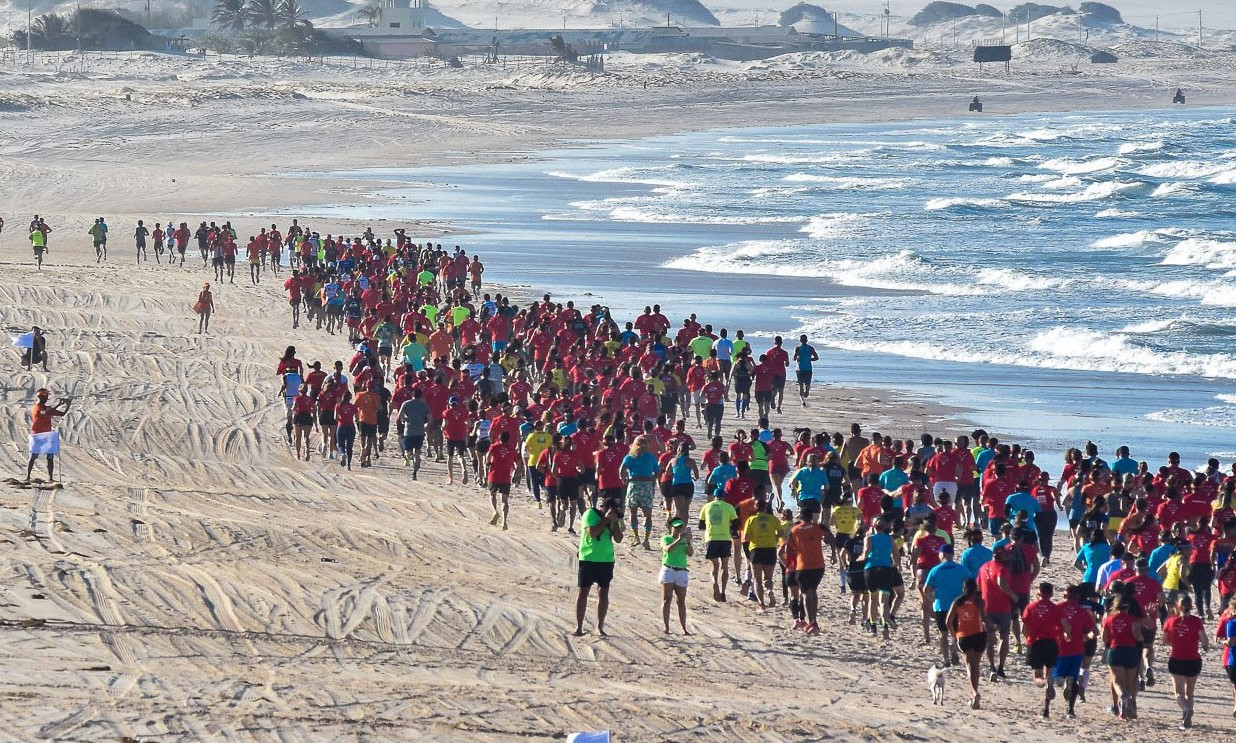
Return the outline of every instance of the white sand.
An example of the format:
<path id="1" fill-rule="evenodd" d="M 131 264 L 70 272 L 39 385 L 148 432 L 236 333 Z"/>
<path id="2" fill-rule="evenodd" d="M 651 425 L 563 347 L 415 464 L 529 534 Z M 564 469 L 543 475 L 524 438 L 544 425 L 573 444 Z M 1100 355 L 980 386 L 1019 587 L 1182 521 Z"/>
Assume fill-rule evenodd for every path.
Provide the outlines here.
<path id="1" fill-rule="evenodd" d="M 759 618 L 742 605 L 711 603 L 698 559 L 691 602 L 693 638 L 660 635 L 655 556 L 621 546 L 608 639 L 572 637 L 575 544 L 518 492 L 507 534 L 485 526 L 488 502 L 476 488 L 446 487 L 436 464 L 415 484 L 387 458 L 376 469 L 343 473 L 333 464 L 294 462 L 284 444 L 273 360 L 291 342 L 305 360 L 344 358 L 347 344 L 309 329 L 290 331 L 286 302 L 275 283 L 216 287 L 217 314 L 210 335 L 198 337 L 188 309 L 206 270 L 129 265 L 131 220 L 253 213 L 236 221 L 242 231 L 266 222 L 269 210 L 353 198 L 358 184 L 269 177 L 272 171 L 494 159 L 566 138 L 643 134 L 696 126 L 952 114 L 976 91 L 997 111 L 1161 106 L 1169 83 L 1152 71 L 1083 80 L 1052 73 L 1008 79 L 942 70 L 910 74 L 882 69 L 767 72 L 643 68 L 599 80 L 527 70 L 414 73 L 233 60 L 207 63 L 125 58 L 88 62 L 86 72 L 4 71 L 0 101 L 29 107 L 0 113 L 0 172 L 5 190 L 0 317 L 11 332 L 36 323 L 49 330 L 52 374 L 13 371 L 3 392 L 5 472 L 21 473 L 33 390 L 43 385 L 78 398 L 66 423 L 63 491 L 0 490 L 0 629 L 0 740 L 543 740 L 573 730 L 615 728 L 624 740 L 1120 740 L 1126 729 L 1145 742 L 1177 740 L 1175 706 L 1161 684 L 1141 702 L 1142 721 L 1111 734 L 1100 672 L 1076 723 L 1038 721 L 1026 669 L 1013 662 L 1010 684 L 985 685 L 985 711 L 966 711 L 963 682 L 953 675 L 945 708 L 930 707 L 923 675 L 933 656 L 910 621 L 891 644 L 869 640 L 847 626 L 831 573 L 824 583 L 825 635 L 811 640 L 788 630 L 785 610 Z M 948 412 L 880 393 L 835 391 L 803 420 L 836 429 L 855 419 L 902 436 L 963 425 L 940 421 Z M 1211 740 L 1230 731 L 1227 685 L 1212 654 L 1200 691 L 1197 732 Z M 35 272 L 19 232 L 34 212 L 47 214 L 54 228 L 49 268 Z M 96 212 L 112 224 L 111 262 L 96 268 L 84 231 Z M 1228 102 L 1230 73 L 1213 70 L 1195 94 L 1197 103 Z"/>

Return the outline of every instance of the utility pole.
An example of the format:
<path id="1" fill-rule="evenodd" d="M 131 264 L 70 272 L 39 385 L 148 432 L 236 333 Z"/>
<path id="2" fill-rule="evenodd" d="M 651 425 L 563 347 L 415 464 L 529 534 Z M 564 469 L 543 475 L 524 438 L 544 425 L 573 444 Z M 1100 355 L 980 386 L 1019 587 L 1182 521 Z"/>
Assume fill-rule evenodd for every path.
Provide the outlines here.
<path id="1" fill-rule="evenodd" d="M 1160 16 L 1156 15 L 1155 32 L 1155 39 L 1156 45 L 1160 40 L 1159 17 Z"/>
<path id="2" fill-rule="evenodd" d="M 838 37 L 838 14 L 835 10 L 833 13 L 834 27 L 834 37 Z"/>
<path id="3" fill-rule="evenodd" d="M 1202 16 L 1202 11 L 1200 8 L 1197 12 L 1198 16 L 1198 45 L 1199 49 L 1203 48 L 1203 39 Z"/>

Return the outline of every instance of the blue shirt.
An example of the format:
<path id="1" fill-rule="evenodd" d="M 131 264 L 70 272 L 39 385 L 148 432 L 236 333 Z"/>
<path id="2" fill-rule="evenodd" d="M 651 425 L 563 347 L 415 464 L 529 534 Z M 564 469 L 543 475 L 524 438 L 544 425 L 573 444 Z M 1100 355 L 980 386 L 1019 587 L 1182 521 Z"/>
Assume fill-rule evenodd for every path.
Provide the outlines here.
<path id="1" fill-rule="evenodd" d="M 1157 581 L 1163 582 L 1157 570 L 1177 551 L 1176 547 L 1170 544 L 1162 544 L 1151 552 L 1148 558 L 1149 568 L 1149 575 Z"/>
<path id="2" fill-rule="evenodd" d="M 1138 471 L 1138 462 L 1130 457 L 1117 457 L 1111 464 L 1110 468 L 1113 473 L 1122 475 L 1129 474 L 1136 474 Z"/>
<path id="3" fill-rule="evenodd" d="M 967 571 L 970 578 L 977 578 L 979 570 L 982 566 L 993 559 L 993 554 L 992 550 L 980 544 L 969 547 L 962 554 L 960 558 L 960 563 Z"/>
<path id="4" fill-rule="evenodd" d="M 957 597 L 961 595 L 965 579 L 970 577 L 965 567 L 951 560 L 946 560 L 933 567 L 927 574 L 925 585 L 934 590 L 933 609 L 938 612 L 947 611 Z"/>
<path id="5" fill-rule="evenodd" d="M 976 464 L 976 468 L 980 474 L 986 470 L 987 466 L 994 457 L 996 453 L 994 449 L 988 448 L 983 448 L 975 458 Z"/>
<path id="6" fill-rule="evenodd" d="M 893 540 L 889 534 L 876 532 L 869 535 L 870 545 L 870 553 L 865 564 L 865 568 L 888 567 L 893 567 Z"/>
<path id="7" fill-rule="evenodd" d="M 829 485 L 829 481 L 826 472 L 821 468 L 813 469 L 809 467 L 805 467 L 798 470 L 792 478 L 792 483 L 799 483 L 800 487 L 798 493 L 799 500 L 809 499 L 818 501 L 822 500 L 822 490 Z"/>
<path id="8" fill-rule="evenodd" d="M 896 491 L 903 485 L 909 482 L 909 476 L 905 471 L 895 468 L 891 468 L 880 475 L 880 485 L 883 490 L 888 491 Z"/>
<path id="9" fill-rule="evenodd" d="M 656 456 L 650 452 L 646 451 L 637 456 L 626 455 L 622 461 L 620 467 L 626 469 L 630 477 L 635 478 L 647 478 L 656 476 L 658 465 L 658 460 Z"/>
<path id="10" fill-rule="evenodd" d="M 731 463 L 720 464 L 714 468 L 707 478 L 707 482 L 717 488 L 723 488 L 727 482 L 737 476 L 737 468 Z"/>
<path id="11" fill-rule="evenodd" d="M 1079 551 L 1076 558 L 1084 564 L 1083 582 L 1095 584 L 1099 576 L 1099 569 L 1111 559 L 1111 553 L 1110 544 L 1104 543 L 1093 543 L 1085 544 Z"/>
<path id="12" fill-rule="evenodd" d="M 1038 501 L 1030 493 L 1023 491 L 1012 493 L 1006 500 L 1006 506 L 1011 519 L 1017 512 L 1024 512 L 1028 514 L 1027 527 L 1037 534 L 1035 517 L 1042 509 Z"/>
<path id="13" fill-rule="evenodd" d="M 815 349 L 810 344 L 801 344 L 796 348 L 797 358 L 797 369 L 800 371 L 811 371 L 813 367 L 812 357 L 816 355 Z"/>
<path id="14" fill-rule="evenodd" d="M 639 335 L 631 330 L 624 330 L 620 336 L 620 342 L 624 345 L 628 345 L 639 342 Z"/>

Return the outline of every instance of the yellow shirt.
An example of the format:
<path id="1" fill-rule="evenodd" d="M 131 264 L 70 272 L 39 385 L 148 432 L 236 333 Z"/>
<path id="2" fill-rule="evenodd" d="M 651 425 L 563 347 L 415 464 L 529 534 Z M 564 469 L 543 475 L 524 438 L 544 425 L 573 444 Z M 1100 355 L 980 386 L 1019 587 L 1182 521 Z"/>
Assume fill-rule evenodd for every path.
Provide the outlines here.
<path id="1" fill-rule="evenodd" d="M 539 460 L 541 454 L 552 446 L 553 437 L 550 433 L 543 431 L 537 431 L 533 430 L 524 440 L 524 446 L 526 454 L 526 462 L 528 466 L 535 467 Z"/>
<path id="2" fill-rule="evenodd" d="M 758 513 L 749 517 L 743 530 L 748 544 L 751 549 L 776 548 L 781 534 L 781 521 L 776 516 L 766 513 Z"/>
<path id="3" fill-rule="evenodd" d="M 832 515 L 834 529 L 837 534 L 852 535 L 855 533 L 858 521 L 861 516 L 860 509 L 853 505 L 843 505 L 834 507 Z"/>
<path id="4" fill-rule="evenodd" d="M 1165 564 L 1165 574 L 1162 585 L 1165 590 L 1179 590 L 1181 586 L 1181 582 L 1182 578 L 1181 574 L 1184 560 L 1182 555 L 1178 553 L 1172 555 Z"/>

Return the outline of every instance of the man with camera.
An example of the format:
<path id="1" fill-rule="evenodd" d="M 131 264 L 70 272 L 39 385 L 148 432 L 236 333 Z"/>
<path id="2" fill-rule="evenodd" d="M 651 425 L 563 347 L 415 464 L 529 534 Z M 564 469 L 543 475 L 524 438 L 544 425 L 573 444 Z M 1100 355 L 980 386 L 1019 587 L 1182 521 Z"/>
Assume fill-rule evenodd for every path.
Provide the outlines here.
<path id="1" fill-rule="evenodd" d="M 623 541 L 623 513 L 621 501 L 611 498 L 603 501 L 599 507 L 588 508 L 581 517 L 580 541 L 578 552 L 578 589 L 576 603 L 577 627 L 574 636 L 584 636 L 583 626 L 591 587 L 595 584 L 598 589 L 597 622 L 598 634 L 606 636 L 604 625 L 608 609 L 610 584 L 612 580 L 615 559 L 614 544 Z"/>

